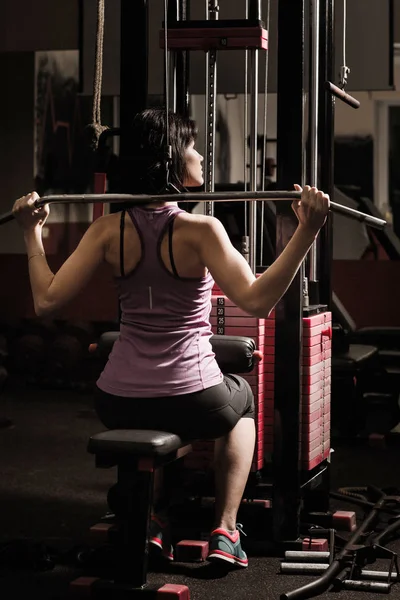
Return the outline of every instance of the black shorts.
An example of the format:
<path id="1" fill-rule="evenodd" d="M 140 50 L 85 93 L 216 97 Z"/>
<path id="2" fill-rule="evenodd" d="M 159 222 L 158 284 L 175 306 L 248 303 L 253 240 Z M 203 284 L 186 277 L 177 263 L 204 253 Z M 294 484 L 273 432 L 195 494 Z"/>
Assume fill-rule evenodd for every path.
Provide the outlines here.
<path id="1" fill-rule="evenodd" d="M 255 418 L 253 393 L 248 382 L 238 375 L 224 375 L 224 381 L 220 384 L 198 392 L 183 395 L 152 398 L 146 398 L 122 397 L 109 394 L 97 389 L 95 396 L 95 409 L 102 423 L 109 429 L 150 429 L 174 433 L 185 439 L 215 439 L 223 436 L 233 429 L 241 418 Z"/>

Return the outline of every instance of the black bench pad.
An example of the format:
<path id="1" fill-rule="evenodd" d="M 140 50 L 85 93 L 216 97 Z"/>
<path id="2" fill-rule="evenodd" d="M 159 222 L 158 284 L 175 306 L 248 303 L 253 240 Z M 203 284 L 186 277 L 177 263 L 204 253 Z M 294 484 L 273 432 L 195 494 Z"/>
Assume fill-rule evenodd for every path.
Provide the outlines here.
<path id="1" fill-rule="evenodd" d="M 379 349 L 393 349 L 400 348 L 400 327 L 375 327 L 372 326 L 368 327 L 364 327 L 355 331 L 351 335 L 351 339 L 353 343 L 368 344 L 374 345 L 379 347 Z"/>
<path id="2" fill-rule="evenodd" d="M 337 371 L 357 369 L 364 367 L 367 362 L 368 361 L 376 357 L 378 353 L 378 349 L 374 346 L 361 345 L 357 344 L 351 344 L 347 352 L 338 354 L 332 357 L 332 371 Z"/>
<path id="3" fill-rule="evenodd" d="M 253 339 L 249 337 L 241 336 L 213 335 L 210 340 L 213 352 L 215 353 L 216 359 L 220 368 L 223 373 L 247 373 L 252 371 L 255 365 L 254 356 L 256 345 Z M 99 356 L 104 359 L 107 360 L 115 342 L 119 337 L 119 331 L 104 332 L 98 341 L 97 350 Z"/>
<path id="4" fill-rule="evenodd" d="M 135 430 L 131 429 L 125 430 L 121 429 L 119 430 L 111 430 L 99 433 L 90 437 L 88 445 L 88 452 L 94 454 L 99 454 L 103 456 L 107 454 L 115 456 L 158 457 L 165 456 L 189 444 L 178 436 L 168 432 L 149 430 Z"/>

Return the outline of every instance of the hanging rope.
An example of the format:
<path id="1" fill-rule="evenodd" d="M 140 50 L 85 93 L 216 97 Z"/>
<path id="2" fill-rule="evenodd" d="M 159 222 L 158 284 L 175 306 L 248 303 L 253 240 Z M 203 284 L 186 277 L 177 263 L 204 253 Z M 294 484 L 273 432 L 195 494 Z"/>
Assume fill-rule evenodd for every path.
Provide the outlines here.
<path id="1" fill-rule="evenodd" d="M 86 127 L 90 138 L 89 142 L 92 149 L 97 151 L 100 135 L 109 127 L 101 125 L 101 108 L 102 86 L 103 64 L 103 51 L 104 35 L 105 13 L 105 0 L 98 0 L 97 9 L 97 18 L 96 39 L 93 88 L 92 117 L 92 123 Z"/>
<path id="2" fill-rule="evenodd" d="M 350 69 L 347 65 L 346 61 L 347 59 L 346 52 L 347 30 L 347 0 L 343 0 L 343 9 L 344 13 L 343 20 L 343 44 L 342 48 L 343 52 L 343 64 L 340 70 L 340 80 L 339 87 L 344 90 L 346 88 L 348 81 L 348 77 L 350 73 Z"/>

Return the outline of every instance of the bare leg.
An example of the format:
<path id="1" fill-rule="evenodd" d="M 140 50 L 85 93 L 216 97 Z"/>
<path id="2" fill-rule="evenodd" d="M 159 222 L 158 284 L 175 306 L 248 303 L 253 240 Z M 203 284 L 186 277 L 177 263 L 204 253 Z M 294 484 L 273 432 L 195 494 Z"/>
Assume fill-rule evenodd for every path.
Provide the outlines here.
<path id="1" fill-rule="evenodd" d="M 232 431 L 215 442 L 215 475 L 216 483 L 215 526 L 223 528 L 229 531 L 235 531 L 237 514 L 247 481 L 253 459 L 255 442 L 255 421 L 250 418 L 241 418 Z"/>

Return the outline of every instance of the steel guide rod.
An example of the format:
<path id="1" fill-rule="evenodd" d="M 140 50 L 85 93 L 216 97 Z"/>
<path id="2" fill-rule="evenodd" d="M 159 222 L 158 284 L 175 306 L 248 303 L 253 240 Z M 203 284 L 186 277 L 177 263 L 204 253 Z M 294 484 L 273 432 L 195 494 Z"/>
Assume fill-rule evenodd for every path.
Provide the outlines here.
<path id="1" fill-rule="evenodd" d="M 309 97 L 310 107 L 310 125 L 309 129 L 310 141 L 310 185 L 318 188 L 318 126 L 319 104 L 319 79 L 320 25 L 320 0 L 311 0 L 311 69 Z M 309 279 L 312 283 L 317 281 L 317 243 L 314 242 L 309 253 Z"/>
<path id="2" fill-rule="evenodd" d="M 172 70 L 173 74 L 172 76 L 173 80 L 172 93 L 172 100 L 171 107 L 173 112 L 176 113 L 177 111 L 177 57 L 175 53 L 174 53 L 172 57 Z"/>
<path id="3" fill-rule="evenodd" d="M 188 50 L 184 50 L 177 56 L 179 57 L 178 70 L 178 78 L 179 84 L 178 88 L 179 92 L 178 97 L 177 112 L 185 116 L 189 116 L 190 108 L 189 79 L 190 80 L 189 74 L 190 68 L 190 55 Z M 186 21 L 190 19 L 191 0 L 180 0 L 180 9 L 181 7 L 180 19 Z"/>
<path id="4" fill-rule="evenodd" d="M 188 68 L 187 51 L 175 49 L 170 51 L 172 76 L 172 95 L 171 106 L 173 112 L 177 112 L 183 115 L 187 115 L 189 103 L 187 86 Z M 188 18 L 189 8 L 187 0 L 169 0 L 168 5 L 168 22 L 175 22 L 184 21 Z M 170 72 L 167 76 L 171 76 Z"/>
<path id="5" fill-rule="evenodd" d="M 172 72 L 172 91 L 171 108 L 174 113 L 177 111 L 177 65 L 178 57 L 176 51 L 169 51 L 170 59 L 170 69 Z M 168 4 L 168 21 L 177 21 L 181 19 L 179 3 L 179 0 L 170 1 Z M 171 77 L 171 73 L 167 72 L 165 76 L 167 77 Z M 167 25 L 165 23 L 165 28 Z"/>
<path id="6" fill-rule="evenodd" d="M 206 52 L 206 113 L 205 117 L 206 127 L 205 171 L 204 175 L 206 192 L 214 192 L 215 186 L 215 142 L 216 120 L 217 84 L 217 51 L 213 49 Z M 208 0 L 208 6 L 206 10 L 206 14 L 207 20 L 218 20 L 219 12 L 218 0 Z M 214 216 L 214 207 L 212 201 L 208 201 L 205 206 L 205 213 L 210 216 Z"/>
<path id="7" fill-rule="evenodd" d="M 216 192 L 212 194 L 204 192 L 199 192 L 176 194 L 163 194 L 152 196 L 141 194 L 135 195 L 131 194 L 72 194 L 50 195 L 42 197 L 35 202 L 35 207 L 39 208 L 47 204 L 80 204 L 103 203 L 126 203 L 139 206 L 162 202 L 188 202 L 192 203 L 205 202 L 218 202 L 241 202 L 249 200 L 258 200 L 291 201 L 301 198 L 301 192 L 293 191 L 288 191 L 266 190 L 268 191 L 244 192 Z M 330 207 L 331 211 L 366 224 L 377 229 L 384 229 L 386 221 L 330 201 Z M 0 225 L 14 219 L 13 211 L 0 215 Z"/>
<path id="8" fill-rule="evenodd" d="M 251 115 L 250 138 L 250 192 L 257 192 L 257 149 L 258 113 L 258 76 L 259 54 L 259 50 L 250 50 L 251 77 Z M 250 239 L 249 254 L 249 263 L 254 275 L 256 272 L 256 258 L 257 236 L 257 219 L 256 202 L 251 200 L 249 208 L 249 235 Z"/>
<path id="9" fill-rule="evenodd" d="M 258 103 L 259 81 L 259 49 L 252 49 L 250 53 L 251 77 L 251 103 L 250 126 L 250 192 L 257 192 L 257 162 L 258 146 L 257 142 L 258 132 Z M 251 200 L 249 208 L 249 236 L 250 240 L 249 253 L 249 264 L 253 273 L 256 273 L 257 226 L 257 216 L 256 203 Z M 261 20 L 261 0 L 247 0 L 248 4 L 247 10 L 250 20 Z"/>
<path id="10" fill-rule="evenodd" d="M 326 92 L 323 82 L 333 78 L 334 68 L 334 37 L 335 33 L 334 16 L 334 0 L 322 0 L 320 6 L 320 71 L 318 131 L 319 163 L 320 167 L 319 178 L 319 187 L 333 198 L 335 190 L 334 185 L 334 137 L 335 103 L 334 97 Z M 319 238 L 318 279 L 318 296 L 317 301 L 328 306 L 328 311 L 332 305 L 332 283 L 331 279 L 333 243 L 333 218 L 328 218 L 327 222 L 321 231 Z"/>
<path id="11" fill-rule="evenodd" d="M 249 74 L 249 49 L 245 48 L 244 83 L 244 119 L 243 126 L 244 124 L 243 154 L 244 168 L 243 172 L 244 178 L 244 191 L 248 192 L 248 88 L 249 80 L 248 82 Z M 249 244 L 250 240 L 249 236 L 248 215 L 248 207 L 246 203 L 244 206 L 244 235 L 242 236 L 241 247 L 241 254 L 243 255 L 247 262 L 249 262 Z M 248 1 L 246 0 L 246 10 L 245 17 L 247 21 L 249 18 L 249 10 Z"/>

